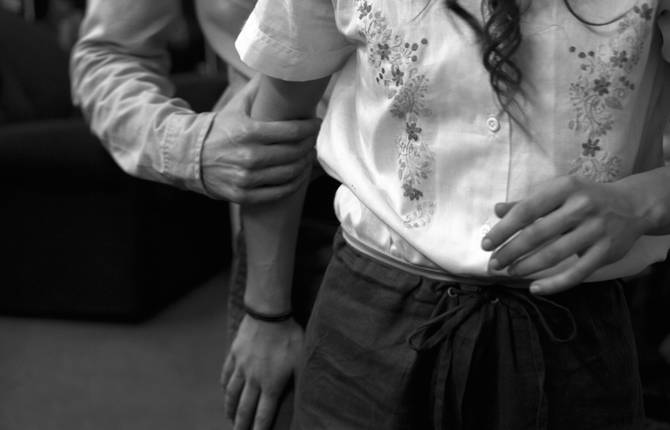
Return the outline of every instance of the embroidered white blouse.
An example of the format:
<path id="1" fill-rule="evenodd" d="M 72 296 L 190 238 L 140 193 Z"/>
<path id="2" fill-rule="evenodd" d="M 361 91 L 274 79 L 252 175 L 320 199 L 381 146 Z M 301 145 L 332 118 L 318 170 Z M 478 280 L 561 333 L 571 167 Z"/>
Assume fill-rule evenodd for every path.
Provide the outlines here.
<path id="1" fill-rule="evenodd" d="M 621 14 L 621 18 L 606 26 L 588 26 L 574 17 L 560 0 L 532 0 L 522 15 L 523 41 L 515 61 L 523 69 L 522 129 L 498 108 L 473 32 L 464 21 L 446 11 L 442 1 L 369 0 L 259 0 L 236 43 L 241 59 L 267 75 L 290 81 L 312 80 L 339 72 L 318 142 L 318 156 L 326 171 L 343 183 L 334 203 L 347 241 L 362 251 L 414 271 L 438 277 L 487 278 L 488 253 L 479 248 L 482 237 L 497 220 L 493 212 L 495 202 L 519 200 L 544 181 L 563 175 L 578 175 L 603 183 L 663 165 L 662 134 L 670 109 L 670 44 L 663 46 L 662 33 L 669 37 L 670 0 L 597 0 L 590 2 L 572 1 L 577 14 L 591 22 L 605 22 Z M 670 244 L 670 236 L 642 237 L 623 260 L 599 270 L 590 281 L 635 274 L 651 263 L 664 259 Z M 478 17 L 480 0 L 460 0 L 461 5 Z"/>

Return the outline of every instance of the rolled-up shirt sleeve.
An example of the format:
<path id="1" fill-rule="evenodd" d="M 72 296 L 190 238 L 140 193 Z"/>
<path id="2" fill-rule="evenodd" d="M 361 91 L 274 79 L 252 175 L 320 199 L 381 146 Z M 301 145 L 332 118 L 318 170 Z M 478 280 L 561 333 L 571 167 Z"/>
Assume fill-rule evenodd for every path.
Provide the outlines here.
<path id="1" fill-rule="evenodd" d="M 338 70 L 349 57 L 356 47 L 341 34 L 337 27 L 332 0 L 259 0 L 237 39 L 236 46 L 242 60 L 251 67 L 269 76 L 289 81 L 304 81 L 317 79 L 328 76 Z"/>
<path id="2" fill-rule="evenodd" d="M 174 98 L 174 88 L 168 79 L 169 67 L 167 40 L 175 19 L 181 15 L 180 0 L 164 0 L 157 2 L 146 0 L 89 0 L 79 39 L 71 58 L 72 91 L 74 102 L 81 108 L 93 131 L 97 135 L 122 169 L 131 175 L 204 193 L 201 177 L 200 160 L 203 143 L 213 121 L 213 113 L 195 114 L 184 100 Z"/>

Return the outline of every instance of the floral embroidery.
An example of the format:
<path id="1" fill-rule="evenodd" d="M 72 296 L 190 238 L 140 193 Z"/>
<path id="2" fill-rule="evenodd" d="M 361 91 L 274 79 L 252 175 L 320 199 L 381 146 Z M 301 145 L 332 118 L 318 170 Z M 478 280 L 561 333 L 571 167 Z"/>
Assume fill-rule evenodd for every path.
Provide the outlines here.
<path id="1" fill-rule="evenodd" d="M 595 156 L 597 151 L 601 150 L 601 147 L 597 144 L 599 143 L 599 139 L 597 139 L 593 140 L 589 138 L 586 143 L 582 144 L 583 151 L 582 155 L 585 156 L 593 157 Z"/>
<path id="2" fill-rule="evenodd" d="M 605 151 L 594 156 L 580 156 L 573 166 L 570 173 L 589 178 L 595 182 L 605 183 L 613 181 L 621 175 L 622 171 L 622 158 L 617 156 L 612 156 Z"/>
<path id="3" fill-rule="evenodd" d="M 618 24 L 616 37 L 594 50 L 579 51 L 575 46 L 570 46 L 569 51 L 577 56 L 580 62 L 580 73 L 575 81 L 571 83 L 569 89 L 570 99 L 575 110 L 575 115 L 568 125 L 570 129 L 585 136 L 586 141 L 581 145 L 582 153 L 571 163 L 570 173 L 590 178 L 598 182 L 610 182 L 619 178 L 622 173 L 622 159 L 617 155 L 609 153 L 603 149 L 605 138 L 617 120 L 616 115 L 622 111 L 626 102 L 637 86 L 630 79 L 642 56 L 650 29 L 649 22 L 653 17 L 653 8 L 646 2 L 639 6 L 635 6 Z"/>
<path id="4" fill-rule="evenodd" d="M 403 130 L 396 140 L 396 145 L 398 152 L 398 177 L 403 194 L 409 207 L 402 213 L 404 224 L 409 228 L 415 228 L 427 225 L 431 220 L 435 207 L 434 196 L 425 189 L 425 183 L 434 171 L 435 155 L 422 136 L 421 119 L 432 114 L 424 99 L 429 90 L 428 79 L 416 65 L 428 40 L 424 38 L 415 42 L 405 41 L 403 36 L 392 31 L 381 11 L 374 11 L 368 0 L 358 0 L 357 12 L 362 25 L 360 33 L 367 41 L 367 52 L 368 62 L 376 71 L 375 82 L 384 89 L 386 97 L 392 101 L 390 112 L 393 117 L 404 122 Z"/>

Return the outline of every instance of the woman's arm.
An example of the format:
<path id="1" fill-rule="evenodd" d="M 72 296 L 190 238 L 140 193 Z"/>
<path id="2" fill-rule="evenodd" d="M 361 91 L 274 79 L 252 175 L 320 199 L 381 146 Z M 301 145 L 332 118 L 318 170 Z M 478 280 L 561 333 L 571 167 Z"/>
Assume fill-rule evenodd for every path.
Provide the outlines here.
<path id="1" fill-rule="evenodd" d="M 290 310 L 290 289 L 292 281 L 293 262 L 298 226 L 307 183 L 305 182 L 297 192 L 278 202 L 242 206 L 243 227 L 245 231 L 248 256 L 248 276 L 245 303 L 257 311 L 274 313 Z M 289 82 L 267 77 L 261 81 L 258 94 L 251 113 L 252 118 L 262 120 L 282 120 L 313 117 L 315 107 L 322 95 L 328 82 L 328 78 L 304 82 Z M 268 287 L 275 284 L 274 288 Z"/>
<path id="2" fill-rule="evenodd" d="M 226 391 L 226 408 L 230 417 L 234 419 L 236 429 L 265 429 L 269 428 L 282 393 L 294 370 L 302 345 L 302 330 L 292 319 L 276 323 L 262 322 L 245 315 L 242 321 L 223 370 L 222 382 Z M 305 181 L 298 191 L 274 203 L 250 204 L 242 207 L 242 220 L 246 243 L 248 263 L 247 268 L 247 287 L 244 299 L 247 306 L 258 312 L 268 314 L 281 314 L 291 310 L 291 290 L 296 238 L 306 186 Z M 252 118 L 264 120 L 282 120 L 314 116 L 314 109 L 328 82 L 327 78 L 301 83 L 293 83 L 265 77 L 261 82 L 257 98 L 252 109 Z"/>

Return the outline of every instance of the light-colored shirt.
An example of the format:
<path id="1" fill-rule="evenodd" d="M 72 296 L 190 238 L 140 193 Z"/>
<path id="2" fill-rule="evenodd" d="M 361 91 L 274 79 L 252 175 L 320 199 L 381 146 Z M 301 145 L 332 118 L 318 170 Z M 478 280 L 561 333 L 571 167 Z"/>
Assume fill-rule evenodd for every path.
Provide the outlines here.
<path id="1" fill-rule="evenodd" d="M 213 120 L 213 112 L 195 114 L 184 101 L 173 98 L 174 89 L 168 78 L 169 71 L 168 42 L 174 23 L 182 15 L 181 0 L 162 0 L 158 2 L 147 0 L 89 0 L 79 40 L 73 51 L 71 63 L 73 98 L 90 122 L 91 127 L 120 166 L 132 175 L 197 191 L 204 192 L 201 180 L 200 158 L 203 144 Z M 204 33 L 216 53 L 242 75 L 252 73 L 239 59 L 233 45 L 236 36 L 254 5 L 254 0 L 196 0 L 196 11 Z"/>
<path id="2" fill-rule="evenodd" d="M 420 2 L 397 0 L 259 0 L 236 43 L 242 58 L 251 67 L 276 78 L 292 81 L 318 79 L 340 70 L 317 144 L 319 159 L 326 171 L 342 183 L 334 203 L 347 241 L 359 249 L 407 269 L 436 277 L 490 280 L 487 265 L 490 255 L 479 247 L 483 236 L 497 220 L 493 212 L 494 203 L 522 199 L 548 179 L 574 174 L 598 182 L 610 182 L 663 165 L 662 133 L 670 111 L 670 44 L 662 46 L 661 30 L 670 38 L 670 25 L 662 11 L 670 9 L 670 0 L 572 2 L 576 12 L 589 21 L 602 22 L 624 14 L 608 26 L 589 26 L 576 19 L 559 0 L 533 0 L 523 12 L 521 22 L 523 41 L 514 60 L 523 72 L 523 97 L 516 97 L 521 106 L 517 124 L 499 108 L 481 59 L 478 41 L 472 29 L 462 20 L 447 11 L 442 1 Z M 644 236 L 622 260 L 596 272 L 590 281 L 636 274 L 651 263 L 666 258 L 670 236 Z M 460 4 L 477 17 L 480 12 L 480 0 L 460 0 Z"/>

